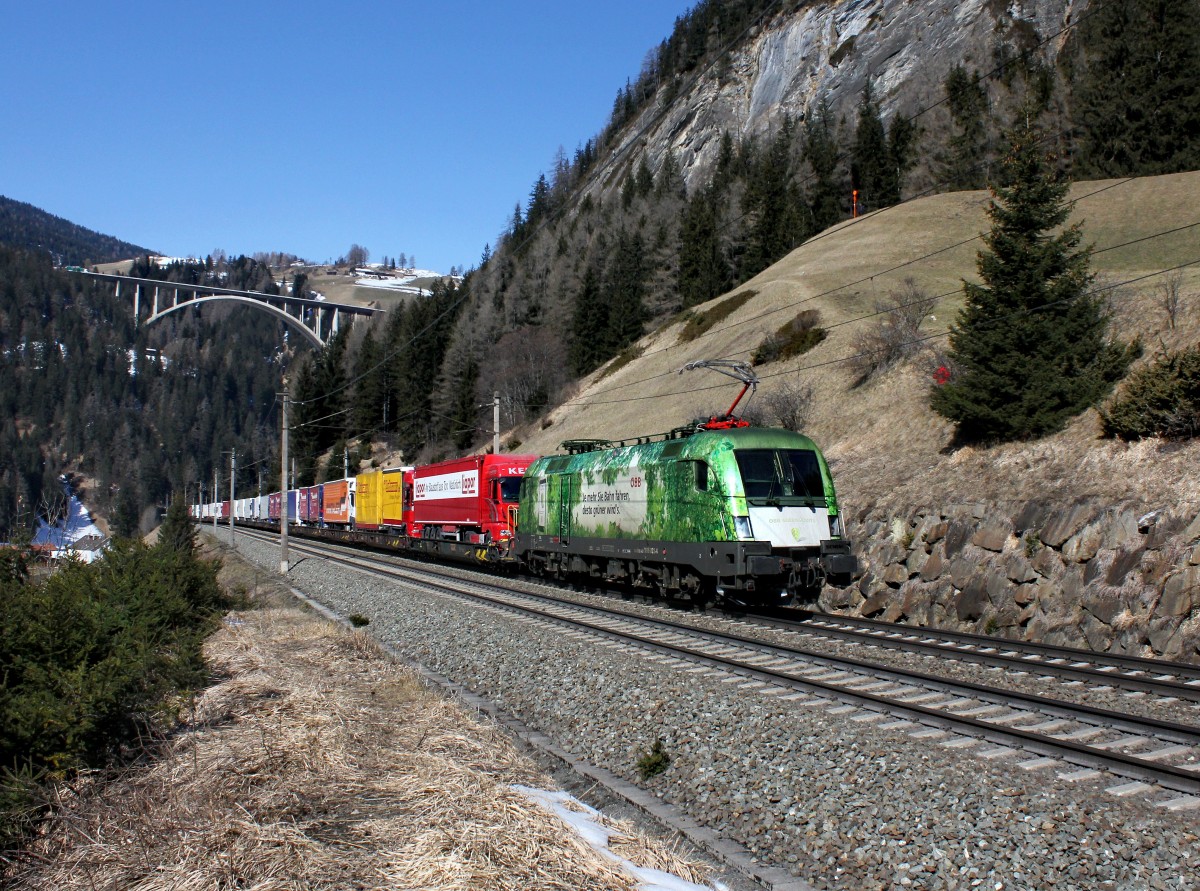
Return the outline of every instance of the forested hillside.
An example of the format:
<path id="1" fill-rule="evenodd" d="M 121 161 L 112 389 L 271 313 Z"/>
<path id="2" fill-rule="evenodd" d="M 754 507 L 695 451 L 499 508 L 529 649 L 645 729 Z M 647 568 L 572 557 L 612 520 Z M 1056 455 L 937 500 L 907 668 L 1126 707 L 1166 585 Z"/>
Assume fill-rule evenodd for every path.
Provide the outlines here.
<path id="1" fill-rule="evenodd" d="M 55 479 L 64 472 L 79 475 L 89 504 L 121 534 L 134 533 L 143 507 L 164 504 L 171 492 L 195 495 L 201 481 L 210 489 L 215 468 L 228 485 L 229 450 L 237 448 L 243 484 L 278 485 L 278 462 L 266 460 L 278 452 L 278 412 L 275 401 L 290 350 L 282 324 L 247 308 L 184 310 L 151 328 L 134 328 L 131 305 L 116 299 L 111 288 L 53 268 L 49 256 L 0 246 L 0 541 L 27 531 L 43 504 L 57 492 Z M 270 274 L 252 260 L 239 257 L 222 270 L 237 284 L 261 283 Z M 142 261 L 138 273 L 183 277 L 199 274 L 179 267 L 161 273 Z"/>
<path id="2" fill-rule="evenodd" d="M 120 260 L 149 253 L 146 249 L 94 231 L 68 221 L 28 204 L 0 196 L 0 243 L 34 252 L 48 254 L 55 265 L 64 266 L 70 265 L 83 266 Z"/>

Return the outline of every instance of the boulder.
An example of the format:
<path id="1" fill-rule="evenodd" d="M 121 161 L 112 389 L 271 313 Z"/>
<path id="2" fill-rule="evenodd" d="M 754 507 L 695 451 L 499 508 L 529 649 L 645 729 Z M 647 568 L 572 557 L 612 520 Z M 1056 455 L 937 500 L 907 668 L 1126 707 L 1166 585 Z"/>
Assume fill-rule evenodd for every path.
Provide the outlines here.
<path id="1" fill-rule="evenodd" d="M 979 574 L 972 578 L 966 587 L 960 592 L 955 600 L 954 607 L 959 622 L 975 622 L 983 615 L 985 610 L 990 604 L 983 575 Z"/>
<path id="2" fill-rule="evenodd" d="M 914 624 L 922 626 L 929 624 L 929 619 L 932 605 L 938 598 L 941 593 L 937 587 L 925 584 L 909 584 L 902 589 L 904 595 L 902 608 L 903 612 Z"/>
<path id="3" fill-rule="evenodd" d="M 970 539 L 971 543 L 986 550 L 998 553 L 1004 550 L 1012 534 L 1012 526 L 1006 521 L 992 520 L 979 528 Z"/>
<path id="4" fill-rule="evenodd" d="M 1014 603 L 1010 602 L 996 607 L 992 613 L 985 619 L 985 628 L 989 625 L 997 629 L 1011 629 L 1019 627 L 1021 612 Z"/>
<path id="5" fill-rule="evenodd" d="M 1084 587 L 1083 576 L 1083 568 L 1078 565 L 1072 565 L 1066 569 L 1058 585 L 1064 604 L 1078 604 Z"/>
<path id="6" fill-rule="evenodd" d="M 952 561 L 949 568 L 952 583 L 957 589 L 965 588 L 970 579 L 975 575 L 979 568 L 978 563 L 975 561 L 963 558 L 959 558 Z"/>
<path id="7" fill-rule="evenodd" d="M 1060 548 L 1074 535 L 1097 516 L 1099 512 L 1097 505 L 1091 502 L 1084 502 L 1055 510 L 1047 520 L 1040 532 L 1040 538 L 1043 543 L 1055 548 Z"/>
<path id="8" fill-rule="evenodd" d="M 1107 584 L 1119 587 L 1123 584 L 1127 576 L 1136 569 L 1140 575 L 1141 562 L 1146 550 L 1144 546 L 1137 545 L 1130 548 L 1121 548 L 1114 556 L 1111 564 L 1108 568 L 1105 578 Z"/>
<path id="9" fill-rule="evenodd" d="M 1092 559 L 1100 548 L 1103 538 L 1103 528 L 1101 523 L 1094 523 L 1086 526 L 1070 538 L 1061 548 L 1064 558 L 1082 563 Z"/>
<path id="10" fill-rule="evenodd" d="M 1014 589 L 1012 597 L 1014 603 L 1023 607 L 1037 602 L 1037 585 L 1030 583 L 1018 584 Z"/>
<path id="11" fill-rule="evenodd" d="M 911 551 L 905 564 L 910 577 L 915 576 L 921 573 L 925 564 L 929 561 L 929 556 L 922 548 L 918 546 Z"/>
<path id="12" fill-rule="evenodd" d="M 972 526 L 957 519 L 949 523 L 945 538 L 945 552 L 947 556 L 952 558 L 958 554 L 970 539 L 973 531 Z"/>
<path id="13" fill-rule="evenodd" d="M 872 557 L 872 562 L 877 566 L 883 567 L 891 564 L 903 562 L 907 557 L 907 550 L 898 542 L 889 538 L 873 548 Z"/>
<path id="14" fill-rule="evenodd" d="M 1084 570 L 1083 580 L 1086 586 L 1100 579 L 1104 578 L 1115 557 L 1115 553 L 1111 551 L 1100 550 L 1092 559 L 1083 564 Z"/>
<path id="15" fill-rule="evenodd" d="M 936 522 L 932 522 L 924 529 L 922 537 L 926 544 L 933 545 L 940 541 L 946 536 L 949 525 L 945 520 L 937 520 Z"/>
<path id="16" fill-rule="evenodd" d="M 1064 563 L 1058 552 L 1053 547 L 1040 547 L 1034 555 L 1031 564 L 1034 570 L 1044 578 L 1053 579 L 1061 577 L 1064 569 Z"/>
<path id="17" fill-rule="evenodd" d="M 864 617 L 872 617 L 883 611 L 896 597 L 896 593 L 890 588 L 885 587 L 865 599 L 862 604 L 860 610 L 860 614 Z"/>
<path id="18" fill-rule="evenodd" d="M 1112 647 L 1116 634 L 1110 626 L 1089 615 L 1084 618 L 1082 630 L 1083 636 L 1086 641 L 1088 648 L 1095 652 L 1106 652 Z"/>
<path id="19" fill-rule="evenodd" d="M 1034 570 L 1027 558 L 1022 553 L 1014 553 L 1007 560 L 1005 564 L 1005 570 L 1009 579 L 1018 584 L 1034 581 L 1038 575 Z"/>
<path id="20" fill-rule="evenodd" d="M 1182 539 L 1187 543 L 1195 542 L 1200 539 L 1200 514 L 1197 515 L 1184 530 L 1182 534 Z"/>
<path id="21" fill-rule="evenodd" d="M 987 571 L 985 577 L 985 587 L 990 600 L 997 604 L 1011 600 L 1011 591 L 1013 586 L 1005 572 L 993 568 Z"/>
<path id="22" fill-rule="evenodd" d="M 1020 612 L 1018 616 L 1018 625 L 1023 628 L 1026 628 L 1037 613 L 1037 605 L 1035 601 L 1024 607 Z M 1032 639 L 1027 636 L 1026 639 Z"/>
<path id="23" fill-rule="evenodd" d="M 1038 529 L 1046 522 L 1052 511 L 1051 507 L 1044 502 L 1031 501 L 1025 503 L 1013 519 L 1013 524 L 1018 532 Z"/>
<path id="24" fill-rule="evenodd" d="M 826 611 L 837 611 L 849 609 L 862 599 L 862 595 L 856 586 L 843 588 L 826 586 L 822 591 L 818 599 L 819 606 Z M 869 572 L 858 585 L 866 584 L 867 580 L 871 577 Z"/>
<path id="25" fill-rule="evenodd" d="M 1085 591 L 1081 606 L 1093 617 L 1106 625 L 1111 625 L 1114 619 L 1123 611 L 1124 607 L 1116 592 L 1105 586 L 1090 587 Z"/>
<path id="26" fill-rule="evenodd" d="M 1140 546 L 1143 542 L 1143 534 L 1139 529 L 1139 518 L 1130 510 L 1125 510 L 1118 513 L 1112 520 L 1104 534 L 1101 544 L 1102 548 L 1115 550 L 1130 546 Z"/>
<path id="27" fill-rule="evenodd" d="M 909 572 L 907 566 L 902 563 L 893 563 L 886 567 L 882 575 L 882 579 L 884 583 L 893 588 L 897 588 L 909 579 Z"/>
<path id="28" fill-rule="evenodd" d="M 1148 549 L 1155 550 L 1162 548 L 1176 541 L 1176 536 L 1184 526 L 1187 521 L 1186 516 L 1181 516 L 1173 512 L 1170 512 L 1160 516 L 1145 538 L 1145 544 Z M 1188 538 L 1186 529 L 1183 537 L 1185 542 L 1189 542 L 1193 539 Z M 1193 527 L 1188 525 L 1189 530 Z"/>
<path id="29" fill-rule="evenodd" d="M 1176 621 L 1164 617 L 1152 620 L 1148 624 L 1146 636 L 1151 647 L 1159 657 L 1166 659 L 1177 659 L 1183 655 L 1183 631 L 1181 625 Z"/>
<path id="30" fill-rule="evenodd" d="M 1159 616 L 1185 617 L 1198 605 L 1200 594 L 1196 587 L 1200 584 L 1200 567 L 1189 566 L 1169 576 L 1164 584 L 1157 611 Z"/>
<path id="31" fill-rule="evenodd" d="M 920 573 L 921 579 L 928 582 L 935 580 L 940 577 L 946 565 L 944 550 L 940 543 L 933 547 L 932 551 L 923 565 Z"/>

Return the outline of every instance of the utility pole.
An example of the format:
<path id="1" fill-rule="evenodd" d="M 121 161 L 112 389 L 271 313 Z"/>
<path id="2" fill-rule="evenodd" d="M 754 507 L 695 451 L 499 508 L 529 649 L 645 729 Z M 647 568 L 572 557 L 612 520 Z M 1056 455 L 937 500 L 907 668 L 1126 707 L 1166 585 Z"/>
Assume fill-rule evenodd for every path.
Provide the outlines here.
<path id="1" fill-rule="evenodd" d="M 280 510 L 280 541 L 281 545 L 280 564 L 280 573 L 286 576 L 288 572 L 288 505 L 290 494 L 288 482 L 288 393 L 285 382 L 282 397 L 281 446 L 281 478 L 282 488 Z"/>
<path id="2" fill-rule="evenodd" d="M 344 450 L 344 472 L 343 479 L 349 479 L 348 464 L 348 445 Z"/>
<path id="3" fill-rule="evenodd" d="M 494 390 L 493 413 L 494 431 L 493 454 L 499 454 L 500 450 L 500 405 L 499 392 Z"/>
<path id="4" fill-rule="evenodd" d="M 235 545 L 234 532 L 235 502 L 236 457 L 236 447 L 231 452 L 230 500 L 229 525 L 229 534 L 231 547 Z"/>
<path id="5" fill-rule="evenodd" d="M 218 530 L 219 507 L 217 499 L 218 495 L 219 473 L 214 470 L 213 493 L 213 504 L 212 508 L 213 514 L 213 531 L 215 536 Z"/>

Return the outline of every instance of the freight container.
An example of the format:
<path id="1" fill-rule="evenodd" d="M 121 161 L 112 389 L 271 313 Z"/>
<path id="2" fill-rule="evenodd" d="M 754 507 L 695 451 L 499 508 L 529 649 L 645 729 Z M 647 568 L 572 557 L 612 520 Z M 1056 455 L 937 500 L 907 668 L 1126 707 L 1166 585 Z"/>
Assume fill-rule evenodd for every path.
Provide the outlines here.
<path id="1" fill-rule="evenodd" d="M 537 455 L 477 455 L 417 468 L 412 472 L 413 510 L 409 535 L 418 538 L 466 542 L 472 544 L 507 543 L 513 535 L 522 477 Z"/>
<path id="2" fill-rule="evenodd" d="M 379 530 L 382 525 L 382 488 L 383 470 L 370 470 L 355 476 L 355 512 L 356 528 L 366 530 Z"/>
<path id="3" fill-rule="evenodd" d="M 340 526 L 352 526 L 354 521 L 354 498 L 355 482 L 354 478 L 349 478 L 324 483 L 321 499 L 321 519 L 325 525 Z"/>

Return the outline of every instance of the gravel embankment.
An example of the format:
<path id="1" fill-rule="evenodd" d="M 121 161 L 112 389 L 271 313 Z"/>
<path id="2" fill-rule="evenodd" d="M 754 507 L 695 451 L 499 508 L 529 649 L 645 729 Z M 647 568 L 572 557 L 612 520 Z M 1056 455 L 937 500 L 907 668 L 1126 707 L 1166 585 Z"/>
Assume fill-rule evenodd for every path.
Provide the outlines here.
<path id="1" fill-rule="evenodd" d="M 1200 809 L 1171 812 L 1152 804 L 1172 793 L 1116 798 L 1103 791 L 1120 781 L 1070 783 L 1049 770 L 1019 769 L 1020 755 L 989 762 L 936 743 L 820 710 L 807 710 L 719 679 L 669 668 L 642 656 L 580 642 L 523 621 L 337 568 L 311 557 L 293 564 L 292 584 L 344 614 L 359 613 L 371 618 L 370 630 L 405 655 L 491 699 L 574 754 L 649 789 L 768 861 L 785 867 L 818 887 L 856 889 L 912 887 L 927 888 L 1183 889 L 1200 887 Z M 666 772 L 645 783 L 638 779 L 636 762 L 660 737 L 672 760 Z M 278 567 L 278 549 L 242 538 L 240 552 L 266 567 Z"/>

